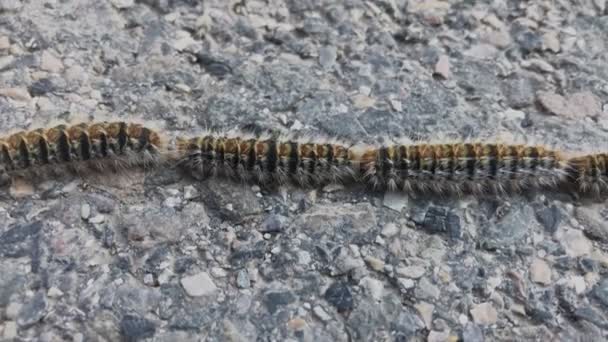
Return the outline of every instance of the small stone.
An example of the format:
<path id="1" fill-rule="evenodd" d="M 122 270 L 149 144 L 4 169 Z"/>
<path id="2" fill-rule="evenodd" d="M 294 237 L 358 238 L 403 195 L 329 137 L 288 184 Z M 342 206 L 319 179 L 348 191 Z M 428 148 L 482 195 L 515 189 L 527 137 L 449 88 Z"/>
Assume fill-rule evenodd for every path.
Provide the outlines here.
<path id="1" fill-rule="evenodd" d="M 316 306 L 313 308 L 313 312 L 317 318 L 318 317 L 321 321 L 326 322 L 327 322 L 331 320 L 331 316 L 320 306 Z"/>
<path id="2" fill-rule="evenodd" d="M 324 295 L 325 300 L 335 307 L 339 312 L 343 312 L 352 310 L 354 305 L 354 300 L 351 292 L 348 285 L 342 282 L 336 282 L 329 287 L 326 291 Z"/>
<path id="3" fill-rule="evenodd" d="M 184 199 L 187 200 L 191 200 L 196 198 L 199 196 L 199 192 L 198 191 L 194 186 L 190 185 L 184 187 Z"/>
<path id="4" fill-rule="evenodd" d="M 6 318 L 12 320 L 16 319 L 20 310 L 22 306 L 22 304 L 16 302 L 12 302 L 10 303 L 9 303 L 5 310 L 5 314 Z"/>
<path id="5" fill-rule="evenodd" d="M 193 45 L 196 45 L 197 43 L 192 37 L 189 32 L 185 31 L 177 31 L 176 34 L 175 40 L 174 40 L 172 45 L 174 49 L 178 51 L 182 51 L 189 47 Z"/>
<path id="6" fill-rule="evenodd" d="M 250 287 L 250 279 L 247 270 L 243 269 L 238 271 L 236 279 L 236 284 L 238 288 L 245 289 Z"/>
<path id="7" fill-rule="evenodd" d="M 434 73 L 434 75 L 439 76 L 444 79 L 447 80 L 451 75 L 449 57 L 446 55 L 441 55 L 438 60 L 435 66 Z"/>
<path id="8" fill-rule="evenodd" d="M 425 299 L 438 299 L 441 293 L 439 288 L 435 285 L 427 278 L 423 276 L 419 281 L 415 291 L 417 297 Z"/>
<path id="9" fill-rule="evenodd" d="M 560 95 L 550 92 L 538 92 L 537 98 L 541 106 L 547 110 L 550 114 L 572 118 L 596 117 L 602 113 L 600 100 L 593 94 L 589 92 L 582 92 L 576 93 L 568 97 L 567 99 Z"/>
<path id="10" fill-rule="evenodd" d="M 145 274 L 143 280 L 144 284 L 148 286 L 153 286 L 154 284 L 154 278 L 153 274 L 147 273 L 149 274 Z"/>
<path id="11" fill-rule="evenodd" d="M 173 196 L 169 196 L 171 197 L 167 197 L 163 202 L 163 206 L 170 208 L 176 208 L 181 206 L 182 202 L 181 198 L 179 197 Z"/>
<path id="12" fill-rule="evenodd" d="M 180 280 L 181 284 L 189 296 L 196 297 L 210 295 L 216 292 L 218 289 L 209 275 L 205 272 L 202 272 L 195 275 L 184 277 Z"/>
<path id="13" fill-rule="evenodd" d="M 365 277 L 360 280 L 359 285 L 360 286 L 365 289 L 366 293 L 368 293 L 373 299 L 377 301 L 381 300 L 384 292 L 384 287 L 383 283 L 379 280 L 369 277 Z"/>
<path id="14" fill-rule="evenodd" d="M 52 53 L 48 51 L 44 51 L 41 58 L 40 69 L 46 71 L 53 73 L 60 73 L 64 68 L 64 66 L 61 60 L 53 55 Z"/>
<path id="15" fill-rule="evenodd" d="M 417 304 L 416 303 L 415 307 L 425 323 L 427 329 L 431 329 L 432 325 L 432 317 L 434 309 L 434 305 L 425 302 L 421 302 Z"/>
<path id="16" fill-rule="evenodd" d="M 63 296 L 64 293 L 58 288 L 54 286 L 52 286 L 47 292 L 47 296 L 50 298 L 55 298 Z"/>
<path id="17" fill-rule="evenodd" d="M 384 265 L 385 265 L 384 261 L 381 260 L 377 258 L 371 256 L 367 256 L 365 259 L 365 262 L 375 271 L 379 272 L 384 270 Z"/>
<path id="18" fill-rule="evenodd" d="M 490 302 L 485 302 L 480 304 L 474 305 L 470 312 L 474 322 L 481 325 L 490 325 L 496 323 L 498 318 L 498 314 Z"/>
<path id="19" fill-rule="evenodd" d="M 405 192 L 389 191 L 384 194 L 383 205 L 388 208 L 400 212 L 404 208 L 408 206 L 409 202 L 409 197 Z"/>
<path id="20" fill-rule="evenodd" d="M 16 179 L 11 182 L 11 187 L 10 185 L 9 192 L 13 198 L 18 198 L 16 199 L 32 196 L 34 193 L 34 188 L 32 184 L 22 179 Z"/>
<path id="21" fill-rule="evenodd" d="M 560 212 L 556 206 L 552 205 L 551 207 L 543 207 L 540 209 L 535 211 L 535 215 L 538 222 L 542 224 L 546 232 L 550 234 L 554 234 L 557 230 L 561 221 L 561 216 Z"/>
<path id="22" fill-rule="evenodd" d="M 545 33 L 542 37 L 542 41 L 543 49 L 546 50 L 556 53 L 560 52 L 560 42 L 558 36 L 558 32 L 554 31 L 552 31 Z"/>
<path id="23" fill-rule="evenodd" d="M 483 342 L 484 340 L 484 335 L 482 330 L 479 326 L 472 323 L 467 323 L 463 330 L 462 336 L 464 338 L 461 340 L 468 342 Z"/>
<path id="24" fill-rule="evenodd" d="M 541 72 L 550 73 L 554 73 L 555 69 L 552 65 L 545 61 L 541 59 L 537 59 L 533 58 L 534 59 L 524 60 L 521 63 L 522 67 L 533 70 Z"/>
<path id="25" fill-rule="evenodd" d="M 46 297 L 43 292 L 39 292 L 34 295 L 35 296 L 31 299 L 21 307 L 18 316 L 17 323 L 22 327 L 26 328 L 31 326 L 43 319 L 46 314 L 47 306 L 47 301 Z"/>
<path id="26" fill-rule="evenodd" d="M 395 223 L 391 222 L 388 222 L 383 228 L 381 232 L 381 234 L 382 236 L 387 238 L 392 237 L 398 234 L 399 233 L 399 229 Z"/>
<path id="27" fill-rule="evenodd" d="M 585 91 L 572 94 L 569 98 L 569 103 L 570 111 L 574 114 L 575 112 L 577 116 L 584 117 L 595 117 L 599 116 L 602 112 L 602 108 L 601 101 L 598 97 L 589 91 Z"/>
<path id="28" fill-rule="evenodd" d="M 399 100 L 391 99 L 390 102 L 390 104 L 394 111 L 400 112 L 403 110 L 403 106 L 401 101 Z"/>
<path id="29" fill-rule="evenodd" d="M 451 336 L 449 331 L 430 331 L 427 337 L 427 342 L 445 342 L 450 341 Z"/>
<path id="30" fill-rule="evenodd" d="M 532 83 L 530 79 L 521 77 L 507 79 L 502 85 L 501 88 L 503 93 L 507 99 L 507 102 L 510 107 L 516 109 L 523 108 L 532 105 L 534 102 L 534 91 Z M 521 112 L 525 118 L 525 113 Z"/>
<path id="31" fill-rule="evenodd" d="M 414 288 L 415 284 L 414 280 L 406 278 L 398 278 L 398 282 L 401 288 L 405 290 L 410 290 L 408 289 Z"/>
<path id="32" fill-rule="evenodd" d="M 151 321 L 145 318 L 129 314 L 123 316 L 120 322 L 120 331 L 125 341 L 139 341 L 154 336 L 156 329 L 155 324 Z"/>
<path id="33" fill-rule="evenodd" d="M 573 287 L 577 295 L 579 295 L 583 294 L 586 290 L 586 285 L 585 278 L 582 276 L 573 276 L 571 280 L 572 287 Z"/>
<path id="34" fill-rule="evenodd" d="M 531 280 L 535 282 L 546 286 L 551 284 L 551 269 L 547 263 L 543 259 L 535 258 L 530 267 L 530 276 Z"/>
<path id="35" fill-rule="evenodd" d="M 91 214 L 91 208 L 89 204 L 87 203 L 83 203 L 81 206 L 81 218 L 84 220 L 90 219 L 89 218 Z"/>
<path id="36" fill-rule="evenodd" d="M 4 56 L 0 56 L 0 71 L 1 71 L 7 68 L 15 61 L 15 57 L 11 55 L 8 55 Z"/>
<path id="37" fill-rule="evenodd" d="M 452 239 L 458 239 L 461 235 L 460 217 L 447 208 L 435 206 L 430 206 L 425 214 L 422 226 L 427 232 L 435 234 L 446 233 Z"/>
<path id="38" fill-rule="evenodd" d="M 305 320 L 299 317 L 296 317 L 287 322 L 287 326 L 292 330 L 296 331 L 300 331 L 304 330 L 307 324 Z"/>
<path id="39" fill-rule="evenodd" d="M 577 219 L 585 229 L 584 234 L 590 238 L 604 242 L 608 242 L 608 222 L 604 219 L 600 213 L 600 208 L 594 207 L 590 207 L 582 206 L 576 208 L 575 215 Z"/>
<path id="40" fill-rule="evenodd" d="M 335 46 L 324 46 L 319 49 L 319 64 L 325 69 L 330 69 L 335 63 L 337 56 L 337 50 Z"/>
<path id="41" fill-rule="evenodd" d="M 471 47 L 471 48 L 464 52 L 465 55 L 468 56 L 479 59 L 493 59 L 497 56 L 498 52 L 497 48 L 489 44 L 478 44 Z"/>
<path id="42" fill-rule="evenodd" d="M 102 224 L 104 221 L 105 223 L 105 216 L 101 214 L 97 214 L 89 219 L 89 222 L 93 224 Z"/>
<path id="43" fill-rule="evenodd" d="M 396 269 L 396 273 L 400 276 L 401 276 L 413 279 L 418 279 L 422 277 L 425 273 L 426 271 L 424 267 L 420 266 L 407 266 L 405 267 L 399 267 Z"/>
<path id="44" fill-rule="evenodd" d="M 604 309 L 608 309 L 608 278 L 604 278 L 593 288 L 592 292 L 593 296 L 599 303 L 603 305 Z"/>
<path id="45" fill-rule="evenodd" d="M 31 99 L 31 97 L 27 89 L 28 88 L 19 88 L 16 87 L 12 88 L 4 88 L 0 89 L 0 96 L 3 96 L 11 99 L 16 101 L 25 102 L 29 102 Z"/>
<path id="46" fill-rule="evenodd" d="M 223 268 L 219 267 L 213 267 L 211 270 L 211 275 L 216 278 L 223 278 L 227 276 L 228 274 Z"/>
<path id="47" fill-rule="evenodd" d="M 112 5 L 118 9 L 126 9 L 134 6 L 135 5 L 135 1 L 133 0 L 111 0 Z"/>
<path id="48" fill-rule="evenodd" d="M 574 230 L 572 229 L 565 232 L 560 239 L 560 242 L 565 249 L 567 254 L 571 257 L 578 257 L 590 254 L 592 252 L 593 246 L 591 242 L 584 235 L 580 230 Z"/>
<path id="49" fill-rule="evenodd" d="M 374 99 L 367 95 L 362 94 L 358 94 L 353 97 L 353 104 L 355 108 L 360 109 L 364 109 L 368 108 L 373 107 L 376 101 Z"/>
<path id="50" fill-rule="evenodd" d="M 11 341 L 17 337 L 17 326 L 16 322 L 12 321 L 7 321 L 4 323 L 3 340 L 7 341 Z"/>
<path id="51" fill-rule="evenodd" d="M 0 50 L 5 50 L 10 48 L 10 41 L 8 36 L 0 36 Z"/>

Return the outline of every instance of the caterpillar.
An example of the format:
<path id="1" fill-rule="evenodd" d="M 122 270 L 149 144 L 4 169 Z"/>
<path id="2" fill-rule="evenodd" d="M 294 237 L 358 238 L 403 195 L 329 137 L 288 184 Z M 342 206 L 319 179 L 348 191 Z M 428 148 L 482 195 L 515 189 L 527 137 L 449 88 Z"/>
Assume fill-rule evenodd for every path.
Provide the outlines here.
<path id="1" fill-rule="evenodd" d="M 442 193 L 487 192 L 503 193 L 531 188 L 555 188 L 571 178 L 575 169 L 560 152 L 538 146 L 491 143 L 448 143 L 436 144 L 418 143 L 378 146 L 331 141 L 266 137 L 262 138 L 208 134 L 200 137 L 180 140 L 177 148 L 180 161 L 191 172 L 202 177 L 222 175 L 235 179 L 263 184 L 282 184 L 291 181 L 299 185 L 314 186 L 335 182 L 367 184 L 378 190 L 429 191 Z"/>
<path id="2" fill-rule="evenodd" d="M 269 135 L 257 135 L 236 131 L 225 133 L 208 133 L 193 137 L 177 137 L 172 143 L 167 143 L 160 132 L 138 123 L 118 121 L 71 124 L 14 133 L 0 138 L 0 171 L 10 178 L 36 176 L 47 173 L 58 175 L 68 172 L 83 174 L 90 170 L 99 172 L 123 170 L 135 166 L 155 166 L 166 163 L 178 167 L 196 178 L 221 177 L 268 186 L 290 183 L 305 187 L 314 187 L 332 183 L 355 183 L 367 185 L 374 189 L 412 192 L 463 193 L 503 193 L 545 188 L 555 190 L 573 189 L 580 193 L 602 194 L 608 192 L 608 154 L 601 153 L 570 157 L 559 151 L 537 145 L 476 142 L 434 143 L 415 142 L 375 145 L 319 138 Z"/>
<path id="3" fill-rule="evenodd" d="M 340 142 L 331 140 L 320 142 L 308 138 L 292 139 L 276 139 L 269 136 L 255 137 L 254 135 L 238 133 L 223 135 L 209 134 L 199 137 L 177 140 L 177 153 L 179 157 L 179 163 L 195 174 L 204 178 L 218 175 L 247 182 L 254 182 L 262 185 L 283 184 L 291 181 L 298 185 L 307 187 L 333 182 L 348 182 L 356 176 L 353 161 L 357 159 L 356 155 L 350 146 Z"/>
<path id="4" fill-rule="evenodd" d="M 10 178 L 19 177 L 41 176 L 48 173 L 58 176 L 68 171 L 84 174 L 88 170 L 102 171 L 107 170 L 118 171 L 136 165 L 150 165 L 157 164 L 160 160 L 163 143 L 159 133 L 140 124 L 120 121 L 113 122 L 83 123 L 72 125 L 61 124 L 47 129 L 41 128 L 28 131 L 20 131 L 0 138 L 0 170 Z"/>

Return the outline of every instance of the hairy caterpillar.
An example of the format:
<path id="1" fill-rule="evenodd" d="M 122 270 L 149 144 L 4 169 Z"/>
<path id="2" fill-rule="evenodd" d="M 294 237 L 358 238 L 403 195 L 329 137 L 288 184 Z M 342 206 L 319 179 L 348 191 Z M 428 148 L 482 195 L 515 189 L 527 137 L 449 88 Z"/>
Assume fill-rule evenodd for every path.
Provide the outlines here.
<path id="1" fill-rule="evenodd" d="M 164 143 L 159 132 L 137 123 L 114 121 L 71 125 L 64 125 L 19 132 L 0 138 L 0 171 L 12 178 L 51 173 L 56 175 L 68 171 L 82 174 L 89 170 L 103 171 L 107 170 L 116 171 L 139 165 L 156 165 L 167 160 L 171 165 L 180 167 L 198 178 L 220 176 L 266 186 L 279 185 L 291 182 L 301 186 L 316 186 L 332 183 L 361 183 L 380 190 L 429 191 L 444 193 L 472 193 L 521 191 L 533 188 L 547 188 L 552 190 L 573 189 L 579 192 L 598 194 L 608 192 L 608 154 L 601 153 L 567 158 L 562 152 L 535 145 L 477 142 L 437 143 L 399 143 L 380 146 L 350 143 L 331 139 L 310 138 L 297 138 L 288 136 L 256 135 L 240 132 L 209 134 L 188 138 L 179 137 L 171 144 Z"/>
<path id="2" fill-rule="evenodd" d="M 608 154 L 604 153 L 600 153 L 596 154 L 592 154 L 570 158 L 568 161 L 569 169 L 569 175 L 568 180 L 569 184 L 575 186 L 578 191 L 584 193 L 590 193 L 597 196 L 608 191 Z"/>
<path id="3" fill-rule="evenodd" d="M 400 144 L 370 149 L 363 154 L 361 160 L 361 172 L 363 177 L 374 186 L 392 190 L 450 192 L 495 192 L 518 191 L 529 188 L 556 187 L 566 179 L 570 169 L 568 161 L 558 152 L 541 146 L 495 143 L 453 143 L 435 144 L 420 143 L 416 144 Z"/>
<path id="4" fill-rule="evenodd" d="M 58 125 L 47 129 L 41 128 L 33 130 L 17 132 L 5 137 L 0 137 L 0 170 L 10 177 L 26 177 L 30 175 L 40 176 L 46 173 L 60 174 L 66 171 L 71 171 L 81 174 L 91 169 L 101 171 L 108 169 L 115 171 L 136 165 L 147 165 L 159 163 L 163 143 L 158 133 L 139 124 L 116 121 L 117 122 L 101 122 L 89 124 L 83 123 L 72 125 Z"/>
<path id="5" fill-rule="evenodd" d="M 181 140 L 177 149 L 181 164 L 195 174 L 204 177 L 223 175 L 232 178 L 264 184 L 281 184 L 291 181 L 299 185 L 320 185 L 332 182 L 352 182 L 368 184 L 376 190 L 426 191 L 454 193 L 473 192 L 478 193 L 519 191 L 531 188 L 556 188 L 571 178 L 574 168 L 559 152 L 540 146 L 530 146 L 518 144 L 482 143 L 449 143 L 437 144 L 417 143 L 380 146 L 348 144 L 344 142 L 270 137 L 259 138 L 236 135 L 229 136 L 208 134 L 201 137 Z"/>
<path id="6" fill-rule="evenodd" d="M 281 184 L 291 181 L 302 186 L 313 186 L 333 182 L 348 182 L 356 176 L 353 161 L 358 159 L 349 146 L 337 141 L 327 141 L 319 142 L 308 139 L 277 139 L 270 137 L 256 137 L 251 135 L 235 133 L 230 135 L 222 135 L 208 134 L 201 137 L 186 139 L 178 139 L 177 146 L 177 151 L 181 164 L 198 176 L 206 177 L 220 175 L 239 180 L 250 181 L 264 185 Z"/>

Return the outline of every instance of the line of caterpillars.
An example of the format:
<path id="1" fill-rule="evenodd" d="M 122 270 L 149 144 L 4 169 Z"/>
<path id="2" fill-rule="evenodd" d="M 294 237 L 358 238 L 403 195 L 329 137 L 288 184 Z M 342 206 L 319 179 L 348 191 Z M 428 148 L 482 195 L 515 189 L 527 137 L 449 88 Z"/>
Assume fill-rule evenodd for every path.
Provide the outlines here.
<path id="1" fill-rule="evenodd" d="M 170 146 L 162 141 L 160 133 L 136 123 L 120 122 L 103 122 L 90 124 L 65 125 L 16 133 L 0 140 L 0 170 L 10 177 L 24 177 L 43 174 L 49 170 L 56 173 L 74 171 L 78 173 L 114 171 L 139 166 L 176 165 L 199 178 L 218 176 L 269 186 L 291 183 L 307 187 L 335 183 L 366 183 L 377 189 L 455 193 L 470 193 L 524 191 L 532 188 L 567 189 L 598 194 L 608 192 L 608 154 L 601 153 L 567 158 L 560 152 L 536 145 L 485 143 L 444 143 L 440 144 L 418 143 L 377 146 L 347 143 L 309 138 L 286 138 L 270 136 L 263 137 L 244 134 L 209 134 L 192 138 L 179 138 Z"/>

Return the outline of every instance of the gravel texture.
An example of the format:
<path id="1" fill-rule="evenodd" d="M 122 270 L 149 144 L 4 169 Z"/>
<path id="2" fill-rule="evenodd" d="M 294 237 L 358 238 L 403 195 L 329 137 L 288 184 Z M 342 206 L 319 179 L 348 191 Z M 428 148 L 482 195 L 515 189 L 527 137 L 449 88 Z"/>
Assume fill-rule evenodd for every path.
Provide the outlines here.
<path id="1" fill-rule="evenodd" d="M 2 192 L 0 207 L 0 339 L 10 341 L 176 341 L 306 341 L 393 340 L 397 341 L 572 340 L 598 341 L 608 338 L 608 211 L 606 204 L 554 194 L 528 194 L 506 198 L 447 198 L 378 193 L 332 186 L 310 192 L 289 187 L 273 192 L 220 180 L 198 182 L 168 169 L 105 179 L 48 180 L 35 188 L 25 183 Z M 389 136 L 496 136 L 537 141 L 573 151 L 608 149 L 608 8 L 607 0 L 557 1 L 322 0 L 210 1 L 173 0 L 45 1 L 0 0 L 0 127 L 6 130 L 44 125 L 53 120 L 111 115 L 161 121 L 169 134 L 192 134 L 205 128 L 225 129 L 250 126 L 260 129 L 296 130 L 373 141 Z"/>

